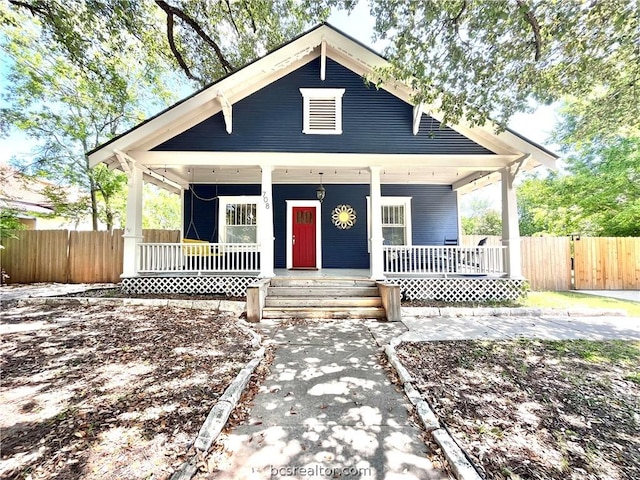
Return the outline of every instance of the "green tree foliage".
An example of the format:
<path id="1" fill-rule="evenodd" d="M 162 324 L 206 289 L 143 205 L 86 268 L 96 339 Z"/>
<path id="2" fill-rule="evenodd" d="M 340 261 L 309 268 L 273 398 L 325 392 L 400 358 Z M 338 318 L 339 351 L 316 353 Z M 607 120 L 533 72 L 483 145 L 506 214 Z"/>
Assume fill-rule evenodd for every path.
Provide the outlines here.
<path id="1" fill-rule="evenodd" d="M 143 198 L 144 202 L 143 211 L 143 228 L 150 229 L 158 229 L 177 230 L 181 228 L 180 222 L 181 220 L 181 206 L 180 197 L 177 195 L 151 185 L 145 185 L 145 189 Z"/>
<path id="2" fill-rule="evenodd" d="M 453 122 L 463 117 L 472 124 L 483 124 L 490 115 L 503 126 L 516 111 L 525 111 L 531 98 L 547 103 L 569 96 L 583 99 L 585 115 L 581 115 L 577 130 L 581 134 L 595 130 L 617 132 L 621 127 L 638 130 L 640 123 L 640 50 L 640 3 L 636 0 L 613 0 L 586 2 L 579 0 L 554 1 L 542 0 L 371 0 L 371 11 L 376 20 L 377 37 L 391 42 L 386 52 L 394 67 L 386 74 L 406 81 L 419 91 L 418 100 L 441 107 L 447 120 Z"/>
<path id="3" fill-rule="evenodd" d="M 12 231 L 17 230 L 21 230 L 25 228 L 25 226 L 20 220 L 18 216 L 18 211 L 8 208 L 0 208 L 0 239 L 10 237 L 12 237 Z"/>
<path id="4" fill-rule="evenodd" d="M 205 85 L 231 72 L 299 34 L 310 25 L 326 18 L 334 1 L 327 2 L 286 0 L 203 1 L 199 0 L 148 1 L 114 0 L 107 2 L 95 0 L 70 0 L 63 2 L 56 0 L 9 0 L 9 4 L 17 11 L 27 11 L 41 21 L 47 35 L 59 45 L 64 46 L 74 64 L 99 68 L 100 58 L 94 58 L 92 46 L 96 40 L 101 44 L 111 37 L 122 38 L 125 31 L 133 35 L 152 57 L 161 53 L 172 60 L 188 79 L 200 85 Z M 110 52 L 117 55 L 129 46 L 118 42 Z"/>
<path id="5" fill-rule="evenodd" d="M 374 38 L 387 41 L 391 68 L 381 72 L 375 81 L 404 80 L 418 92 L 415 99 L 442 111 L 446 121 L 484 124 L 490 116 L 502 126 L 517 111 L 526 111 L 532 99 L 545 103 L 567 99 L 568 128 L 562 141 L 572 153 L 567 165 L 568 175 L 528 181 L 521 190 L 521 213 L 526 233 L 632 233 L 637 226 L 637 191 L 627 186 L 637 177 L 637 139 L 640 134 L 640 49 L 638 43 L 640 28 L 640 3 L 636 0 L 609 0 L 600 2 L 529 0 L 370 0 L 371 12 L 376 20 Z M 9 123 L 32 131 L 44 146 L 39 158 L 74 158 L 145 116 L 139 107 L 142 92 L 153 92 L 162 69 L 154 68 L 169 59 L 190 86 L 206 84 L 236 69 L 326 17 L 331 8 L 353 9 L 352 0 L 256 0 L 203 2 L 199 0 L 150 1 L 48 0 L 8 0 L 7 7 L 0 5 L 6 53 L 16 58 L 11 84 L 11 116 L 3 116 L 3 130 Z M 59 121 L 68 111 L 58 106 L 71 98 L 77 111 L 89 104 L 89 109 L 63 123 Z M 82 83 L 66 90 L 65 97 L 52 95 L 67 81 Z M 103 196 L 91 176 L 85 170 L 89 190 Z M 66 138 L 86 138 L 70 150 Z M 551 206 L 546 209 L 538 200 L 545 196 Z M 608 185 L 594 180 L 597 175 L 607 179 Z M 34 39 L 47 46 L 34 49 Z"/>
<path id="6" fill-rule="evenodd" d="M 532 178 L 525 181 L 518 189 L 518 203 L 521 235 L 545 234 L 568 235 L 575 233 L 594 236 L 640 236 L 640 137 L 618 137 L 585 143 L 567 158 L 566 172 L 544 178 Z"/>
<path id="7" fill-rule="evenodd" d="M 77 63 L 72 60 L 81 53 L 74 49 L 60 48 L 38 21 L 0 6 L 1 25 L 0 47 L 9 57 L 8 87 L 2 95 L 3 106 L 0 110 L 0 119 L 6 132 L 10 126 L 20 129 L 35 141 L 32 157 L 17 163 L 22 172 L 54 180 L 58 186 L 47 191 L 59 215 L 74 219 L 91 213 L 94 229 L 98 229 L 98 220 L 102 220 L 111 229 L 115 216 L 110 202 L 124 184 L 126 178 L 101 166 L 90 170 L 86 152 L 144 119 L 148 109 L 155 110 L 164 105 L 171 96 L 161 80 L 167 68 L 160 60 L 148 56 L 145 49 L 135 48 L 139 41 L 128 33 L 100 39 L 102 43 L 94 43 Z M 70 197 L 68 185 L 76 187 L 85 194 L 79 198 Z M 68 18 L 82 18 L 82 9 L 68 12 Z"/>
<path id="8" fill-rule="evenodd" d="M 473 199 L 468 207 L 469 213 L 461 218 L 462 230 L 464 235 L 502 235 L 502 223 L 501 212 L 491 208 L 487 199 Z"/>
<path id="9" fill-rule="evenodd" d="M 392 64 L 391 70 L 380 73 L 382 79 L 392 77 L 404 80 L 419 92 L 415 100 L 439 106 L 449 123 L 464 119 L 473 124 L 483 124 L 490 115 L 503 126 L 515 112 L 528 110 L 531 98 L 547 103 L 570 96 L 583 101 L 590 114 L 580 116 L 579 132 L 602 130 L 615 133 L 622 126 L 638 130 L 640 123 L 639 81 L 640 77 L 640 50 L 637 43 L 640 26 L 640 3 L 636 0 L 581 1 L 513 0 L 369 0 L 371 15 L 375 18 L 374 37 L 388 42 L 386 54 Z M 96 0 L 8 0 L 13 9 L 29 12 L 41 21 L 48 37 L 65 47 L 76 64 L 98 68 L 100 57 L 91 46 L 112 37 L 122 38 L 122 32 L 130 32 L 148 50 L 170 56 L 188 79 L 203 85 L 232 71 L 300 33 L 305 28 L 326 18 L 332 9 L 352 10 L 356 2 L 352 0 L 270 0 L 216 1 L 186 0 L 134 2 L 127 0 L 100 1 Z M 111 53 L 125 52 L 125 45 L 118 41 Z"/>

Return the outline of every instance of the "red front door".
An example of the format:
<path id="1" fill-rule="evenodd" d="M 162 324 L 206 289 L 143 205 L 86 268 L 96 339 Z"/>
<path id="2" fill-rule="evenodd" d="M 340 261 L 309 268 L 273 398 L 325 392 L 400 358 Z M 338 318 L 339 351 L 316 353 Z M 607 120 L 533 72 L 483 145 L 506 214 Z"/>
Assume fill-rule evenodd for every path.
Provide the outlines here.
<path id="1" fill-rule="evenodd" d="M 307 268 L 311 269 L 316 268 L 316 207 L 293 207 L 293 229 L 293 249 L 292 268 Z"/>

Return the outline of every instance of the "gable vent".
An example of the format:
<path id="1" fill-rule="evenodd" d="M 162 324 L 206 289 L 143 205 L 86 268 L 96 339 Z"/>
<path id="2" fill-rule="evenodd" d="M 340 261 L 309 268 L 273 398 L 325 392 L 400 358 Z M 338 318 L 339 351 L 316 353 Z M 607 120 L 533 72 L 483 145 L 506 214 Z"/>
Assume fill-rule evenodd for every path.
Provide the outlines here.
<path id="1" fill-rule="evenodd" d="M 309 130 L 336 130 L 336 98 L 309 98 Z"/>
<path id="2" fill-rule="evenodd" d="M 345 89 L 300 89 L 303 96 L 303 133 L 308 134 L 342 134 L 342 97 L 344 93 Z"/>

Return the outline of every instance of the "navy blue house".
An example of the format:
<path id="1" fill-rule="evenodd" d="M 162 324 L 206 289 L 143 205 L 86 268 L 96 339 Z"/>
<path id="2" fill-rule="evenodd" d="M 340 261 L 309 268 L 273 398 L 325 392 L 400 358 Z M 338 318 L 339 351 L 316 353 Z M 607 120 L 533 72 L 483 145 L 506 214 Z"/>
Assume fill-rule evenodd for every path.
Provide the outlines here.
<path id="1" fill-rule="evenodd" d="M 359 269 L 372 279 L 490 277 L 521 279 L 518 227 L 513 184 L 517 172 L 540 165 L 553 166 L 557 156 L 510 130 L 497 133 L 494 126 L 443 125 L 437 107 L 414 102 L 412 89 L 400 82 L 374 84 L 374 72 L 388 64 L 377 53 L 324 23 L 248 65 L 223 78 L 88 154 L 93 165 L 101 162 L 129 173 L 129 186 L 123 279 L 201 275 L 273 277 L 286 270 Z M 460 246 L 458 199 L 461 194 L 496 181 L 502 182 L 503 225 L 502 246 Z M 176 244 L 144 244 L 141 233 L 142 187 L 144 180 L 181 195 L 183 208 L 182 241 Z"/>

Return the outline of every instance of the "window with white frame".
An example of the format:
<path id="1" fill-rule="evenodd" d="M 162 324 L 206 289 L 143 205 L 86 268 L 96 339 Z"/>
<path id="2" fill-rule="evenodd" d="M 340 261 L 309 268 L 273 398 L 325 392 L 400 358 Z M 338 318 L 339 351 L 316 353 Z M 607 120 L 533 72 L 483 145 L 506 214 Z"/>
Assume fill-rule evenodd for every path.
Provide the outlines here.
<path id="1" fill-rule="evenodd" d="M 219 241 L 222 243 L 257 243 L 257 207 L 258 197 L 250 197 L 219 197 L 220 206 L 219 215 Z"/>
<path id="2" fill-rule="evenodd" d="M 303 133 L 308 134 L 342 134 L 342 99 L 345 89 L 333 89 L 301 88 L 300 91 L 303 97 Z"/>
<path id="3" fill-rule="evenodd" d="M 382 232 L 385 245 L 412 245 L 411 213 L 411 197 L 381 197 L 381 214 Z M 368 212 L 370 211 L 370 197 L 367 197 L 367 202 Z M 370 232 L 370 215 L 368 214 L 368 229 Z"/>

